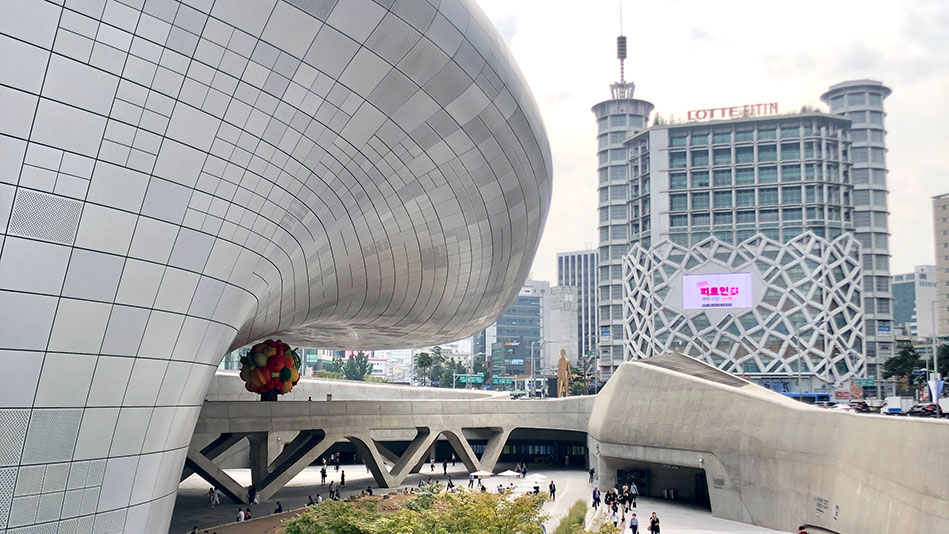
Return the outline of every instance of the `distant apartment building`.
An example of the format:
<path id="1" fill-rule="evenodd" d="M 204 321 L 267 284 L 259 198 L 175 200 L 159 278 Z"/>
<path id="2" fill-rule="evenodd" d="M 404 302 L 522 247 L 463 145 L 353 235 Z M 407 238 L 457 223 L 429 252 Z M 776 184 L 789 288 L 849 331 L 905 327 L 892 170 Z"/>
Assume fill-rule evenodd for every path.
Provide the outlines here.
<path id="1" fill-rule="evenodd" d="M 915 267 L 914 272 L 894 275 L 892 279 L 891 288 L 894 300 L 893 313 L 894 326 L 912 337 L 927 338 L 932 337 L 935 325 L 935 319 L 933 314 L 937 291 L 936 267 L 929 265 Z"/>
<path id="2" fill-rule="evenodd" d="M 557 285 L 575 287 L 577 291 L 577 346 L 576 353 L 579 358 L 595 356 L 597 341 L 597 322 L 596 318 L 597 304 L 597 250 L 585 250 L 581 251 L 557 253 Z"/>

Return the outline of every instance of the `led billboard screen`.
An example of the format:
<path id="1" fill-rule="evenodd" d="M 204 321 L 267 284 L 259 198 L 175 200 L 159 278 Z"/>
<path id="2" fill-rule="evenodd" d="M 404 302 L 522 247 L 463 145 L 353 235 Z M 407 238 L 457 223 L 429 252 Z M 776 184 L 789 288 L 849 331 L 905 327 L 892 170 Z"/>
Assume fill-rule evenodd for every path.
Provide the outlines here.
<path id="1" fill-rule="evenodd" d="M 739 273 L 723 273 L 691 274 L 682 276 L 683 309 L 724 309 L 749 308 L 753 306 L 752 285 L 752 273 Z"/>

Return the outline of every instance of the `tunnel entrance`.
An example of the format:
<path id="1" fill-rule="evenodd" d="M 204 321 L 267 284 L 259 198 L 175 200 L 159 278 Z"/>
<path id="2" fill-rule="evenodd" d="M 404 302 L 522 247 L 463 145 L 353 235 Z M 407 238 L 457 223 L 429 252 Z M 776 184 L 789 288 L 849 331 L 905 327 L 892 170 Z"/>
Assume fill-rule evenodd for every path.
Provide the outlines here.
<path id="1" fill-rule="evenodd" d="M 641 496 L 646 496 L 661 499 L 667 499 L 691 503 L 704 509 L 711 510 L 707 478 L 704 469 L 638 461 L 623 461 L 623 468 L 617 469 L 616 478 L 618 488 L 635 482 Z"/>

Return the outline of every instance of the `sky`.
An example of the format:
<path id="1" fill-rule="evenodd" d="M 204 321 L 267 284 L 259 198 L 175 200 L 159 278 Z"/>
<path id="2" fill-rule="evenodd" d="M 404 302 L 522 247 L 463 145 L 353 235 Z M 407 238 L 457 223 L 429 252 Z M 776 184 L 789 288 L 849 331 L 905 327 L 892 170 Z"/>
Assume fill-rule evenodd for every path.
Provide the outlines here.
<path id="1" fill-rule="evenodd" d="M 819 98 L 828 87 L 841 81 L 867 78 L 884 82 L 894 93 L 885 101 L 889 176 L 891 274 L 913 271 L 914 265 L 931 264 L 934 259 L 931 196 L 949 192 L 949 2 L 941 0 L 854 0 L 785 2 L 681 0 L 653 2 L 623 1 L 623 30 L 628 39 L 627 80 L 636 83 L 635 97 L 652 102 L 662 117 L 684 117 L 687 110 L 776 101 L 784 112 L 811 105 L 827 110 Z M 534 95 L 546 125 L 553 161 L 554 186 L 550 212 L 531 275 L 535 279 L 556 281 L 556 253 L 596 247 L 596 128 L 591 106 L 609 98 L 609 84 L 619 79 L 615 40 L 620 31 L 619 0 L 556 1 L 544 0 L 477 0 L 508 45 Z"/>

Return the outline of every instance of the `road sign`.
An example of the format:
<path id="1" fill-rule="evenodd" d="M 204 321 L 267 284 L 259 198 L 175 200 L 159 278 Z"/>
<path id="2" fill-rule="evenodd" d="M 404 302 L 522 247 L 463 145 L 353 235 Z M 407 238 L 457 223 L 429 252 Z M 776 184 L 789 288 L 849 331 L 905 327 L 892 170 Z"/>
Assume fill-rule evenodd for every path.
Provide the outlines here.
<path id="1" fill-rule="evenodd" d="M 923 376 L 927 373 L 925 369 L 915 369 L 912 371 L 912 375 L 917 376 Z"/>
<path id="2" fill-rule="evenodd" d="M 483 374 L 479 375 L 460 375 L 457 380 L 461 383 L 475 383 L 480 384 L 484 382 Z"/>
<path id="3" fill-rule="evenodd" d="M 875 379 L 855 379 L 854 381 L 856 386 L 861 387 L 873 387 L 877 385 Z"/>
<path id="4" fill-rule="evenodd" d="M 497 385 L 509 385 L 513 384 L 513 378 L 497 377 L 493 377 L 492 380 L 492 384 Z"/>

